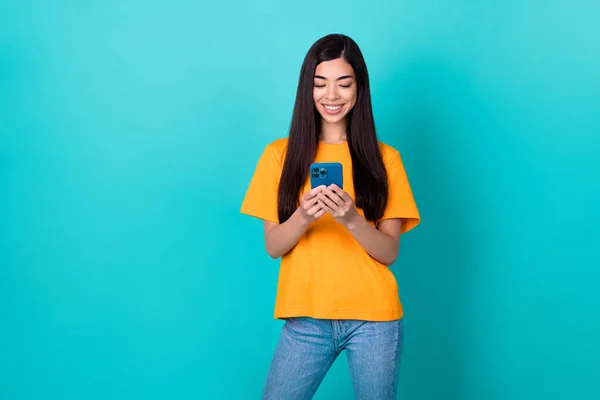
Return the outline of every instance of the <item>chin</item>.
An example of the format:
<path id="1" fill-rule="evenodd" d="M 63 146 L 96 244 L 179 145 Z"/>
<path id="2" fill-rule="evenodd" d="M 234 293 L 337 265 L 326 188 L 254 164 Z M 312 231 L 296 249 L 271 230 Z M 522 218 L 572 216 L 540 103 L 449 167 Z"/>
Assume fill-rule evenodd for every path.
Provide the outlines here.
<path id="1" fill-rule="evenodd" d="M 327 122 L 331 124 L 334 124 L 344 120 L 346 116 L 347 115 L 338 116 L 334 117 L 327 115 L 321 115 L 323 120 L 324 119 Z"/>

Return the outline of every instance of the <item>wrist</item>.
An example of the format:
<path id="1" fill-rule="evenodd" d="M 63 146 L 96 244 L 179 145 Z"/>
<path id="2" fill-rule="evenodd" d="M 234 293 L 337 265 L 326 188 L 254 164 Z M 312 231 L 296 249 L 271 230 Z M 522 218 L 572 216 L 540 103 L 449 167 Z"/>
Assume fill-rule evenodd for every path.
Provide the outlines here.
<path id="1" fill-rule="evenodd" d="M 346 221 L 345 226 L 349 231 L 353 231 L 357 229 L 361 226 L 362 223 L 366 221 L 357 211 L 351 218 Z"/>
<path id="2" fill-rule="evenodd" d="M 310 222 L 302 213 L 299 207 L 291 216 L 289 220 L 288 221 L 295 227 L 305 230 L 308 226 Z"/>

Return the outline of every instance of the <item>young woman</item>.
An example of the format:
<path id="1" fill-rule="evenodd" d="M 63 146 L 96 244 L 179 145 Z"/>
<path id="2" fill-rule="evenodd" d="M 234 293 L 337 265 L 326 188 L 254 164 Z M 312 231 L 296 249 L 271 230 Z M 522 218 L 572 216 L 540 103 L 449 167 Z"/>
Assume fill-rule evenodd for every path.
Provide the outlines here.
<path id="1" fill-rule="evenodd" d="M 258 162 L 240 211 L 263 220 L 266 251 L 273 258 L 281 258 L 278 286 L 274 317 L 286 320 L 264 387 L 263 399 L 311 399 L 337 356 L 345 350 L 357 399 L 396 399 L 397 378 L 403 339 L 402 311 L 396 280 L 389 267 L 397 258 L 401 234 L 416 226 L 420 219 L 399 152 L 377 140 L 372 111 L 368 73 L 361 51 L 353 40 L 343 35 L 329 35 L 317 41 L 310 49 L 302 65 L 289 137 L 268 144 Z M 343 168 L 343 188 L 333 185 L 310 188 L 309 169 L 312 162 L 339 162 Z"/>

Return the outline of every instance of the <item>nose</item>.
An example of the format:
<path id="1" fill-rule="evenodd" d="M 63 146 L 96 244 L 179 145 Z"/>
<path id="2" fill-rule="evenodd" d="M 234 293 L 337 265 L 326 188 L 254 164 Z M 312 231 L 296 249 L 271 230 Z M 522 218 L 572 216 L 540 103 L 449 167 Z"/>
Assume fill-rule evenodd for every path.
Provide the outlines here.
<path id="1" fill-rule="evenodd" d="M 335 85 L 328 85 L 328 87 L 326 95 L 326 99 L 331 100 L 337 99 L 339 97 L 337 89 L 337 85 L 333 84 Z"/>

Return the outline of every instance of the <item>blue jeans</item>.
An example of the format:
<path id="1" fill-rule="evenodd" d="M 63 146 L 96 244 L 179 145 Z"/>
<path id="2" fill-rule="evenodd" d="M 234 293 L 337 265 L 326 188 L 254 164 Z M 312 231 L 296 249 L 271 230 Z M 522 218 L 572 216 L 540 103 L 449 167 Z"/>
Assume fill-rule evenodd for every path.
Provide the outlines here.
<path id="1" fill-rule="evenodd" d="M 381 400 L 396 399 L 398 373 L 403 341 L 403 326 L 402 319 L 388 322 L 372 322 L 352 320 L 330 320 L 303 317 L 286 319 L 279 342 L 274 354 L 265 384 L 262 400 L 304 400 L 312 399 L 327 372 L 339 354 L 345 349 L 356 399 L 363 400 L 372 399 Z"/>

